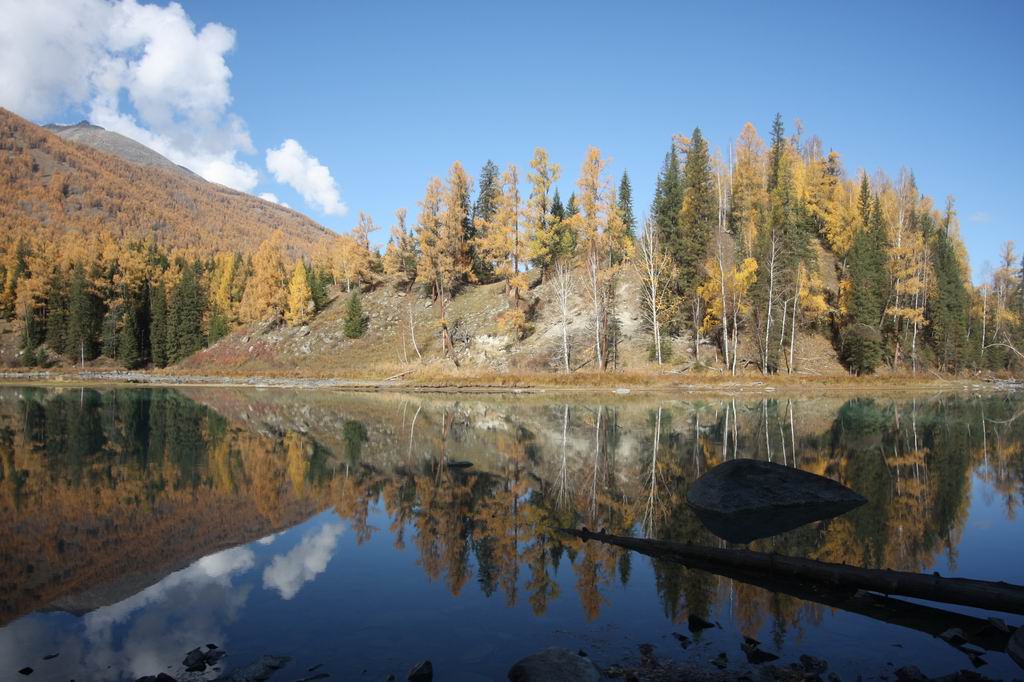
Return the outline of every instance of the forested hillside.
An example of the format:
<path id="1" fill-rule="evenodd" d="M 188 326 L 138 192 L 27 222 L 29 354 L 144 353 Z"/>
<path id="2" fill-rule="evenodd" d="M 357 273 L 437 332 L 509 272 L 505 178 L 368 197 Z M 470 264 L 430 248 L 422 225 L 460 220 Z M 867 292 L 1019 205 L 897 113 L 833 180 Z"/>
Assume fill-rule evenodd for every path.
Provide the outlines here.
<path id="1" fill-rule="evenodd" d="M 370 242 L 377 225 L 364 214 L 351 234 L 323 236 L 314 246 L 298 244 L 294 224 L 268 222 L 225 229 L 212 214 L 183 211 L 145 212 L 146 196 L 115 175 L 99 200 L 86 181 L 104 173 L 85 152 L 9 115 L 4 116 L 4 221 L 1 312 L 20 335 L 19 364 L 85 363 L 103 355 L 128 367 L 171 365 L 214 343 L 218 346 L 190 360 L 190 367 L 367 370 L 375 365 L 445 363 L 503 370 L 604 371 L 627 369 L 773 373 L 1018 371 L 1024 342 L 1024 266 L 1009 243 L 990 283 L 973 287 L 951 197 L 940 205 L 919 191 L 909 170 L 895 177 L 844 170 L 840 156 L 814 137 L 787 135 L 778 116 L 766 143 L 748 122 L 733 146 L 714 151 L 699 129 L 670 141 L 650 208 L 637 210 L 628 173 L 613 178 L 601 151 L 591 147 L 565 199 L 562 169 L 539 147 L 522 178 L 518 168 L 485 164 L 476 183 L 458 161 L 443 179 L 430 179 L 414 222 L 399 208 L 383 253 Z M 80 218 L 77 229 L 57 229 L 70 202 Z M 212 241 L 237 229 L 246 234 L 192 249 L 207 231 Z M 144 172 L 113 160 L 105 164 L 134 179 Z M 165 189 L 190 180 L 164 175 Z M 57 161 L 73 171 L 41 170 Z M 225 190 L 206 184 L 211 201 Z"/>
<path id="2" fill-rule="evenodd" d="M 103 250 L 110 242 L 120 244 L 126 241 L 152 242 L 166 249 L 200 252 L 233 249 L 249 254 L 276 230 L 282 230 L 286 245 L 296 253 L 309 254 L 313 245 L 329 231 L 298 212 L 204 180 L 177 167 L 168 168 L 151 165 L 158 154 L 122 137 L 134 146 L 135 163 L 71 142 L 0 108 L 0 213 L 3 217 L 4 242 L 21 239 L 38 244 L 50 244 L 64 251 L 79 249 L 87 251 Z M 110 139 L 119 135 L 81 125 L 60 129 L 72 139 L 96 140 L 98 131 Z"/>

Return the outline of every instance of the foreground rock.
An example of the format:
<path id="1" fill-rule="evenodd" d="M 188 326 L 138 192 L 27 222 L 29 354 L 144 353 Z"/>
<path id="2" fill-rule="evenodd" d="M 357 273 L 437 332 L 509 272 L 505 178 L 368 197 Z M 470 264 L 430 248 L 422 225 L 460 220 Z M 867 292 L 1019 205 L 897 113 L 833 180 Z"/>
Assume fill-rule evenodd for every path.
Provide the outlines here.
<path id="1" fill-rule="evenodd" d="M 433 679 L 433 672 L 431 660 L 426 660 L 415 665 L 410 671 L 407 678 L 408 682 L 431 682 Z"/>
<path id="2" fill-rule="evenodd" d="M 508 678 L 510 682 L 599 682 L 602 673 L 589 658 L 579 653 L 556 647 L 552 647 L 524 658 L 515 663 L 509 671 Z"/>
<path id="3" fill-rule="evenodd" d="M 752 459 L 737 459 L 725 462 L 711 470 L 695 482 L 687 493 L 687 502 L 704 525 L 719 537 L 733 543 L 748 543 L 756 539 L 776 535 L 812 522 L 837 516 L 864 504 L 867 500 L 848 488 L 830 479 L 794 468 Z"/>
<path id="4" fill-rule="evenodd" d="M 233 671 L 223 676 L 216 678 L 215 682 L 263 682 L 268 679 L 291 660 L 289 657 L 264 655 L 258 661 Z"/>
<path id="5" fill-rule="evenodd" d="M 1024 669 L 1024 628 L 1018 627 L 1011 638 L 1008 644 L 1007 651 L 1013 660 Z"/>

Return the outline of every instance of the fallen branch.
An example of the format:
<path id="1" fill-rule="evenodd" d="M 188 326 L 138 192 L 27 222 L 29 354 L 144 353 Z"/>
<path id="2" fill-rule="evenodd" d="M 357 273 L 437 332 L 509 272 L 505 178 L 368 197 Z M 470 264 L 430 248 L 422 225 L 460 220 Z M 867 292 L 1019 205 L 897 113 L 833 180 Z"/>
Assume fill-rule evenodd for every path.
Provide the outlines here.
<path id="1" fill-rule="evenodd" d="M 410 369 L 405 371 L 404 371 L 386 378 L 382 380 L 382 383 L 388 382 L 406 375 L 416 371 L 415 369 Z"/>
<path id="2" fill-rule="evenodd" d="M 835 588 L 870 590 L 886 595 L 898 595 L 1024 615 L 1024 587 L 1006 583 L 942 577 L 937 574 L 930 575 L 881 569 L 869 569 L 747 550 L 724 549 L 690 544 L 595 533 L 585 529 L 557 529 L 563 533 L 586 540 L 592 539 L 626 548 L 661 559 L 683 561 L 702 560 L 722 566 L 760 572 L 770 575 L 814 581 Z"/>

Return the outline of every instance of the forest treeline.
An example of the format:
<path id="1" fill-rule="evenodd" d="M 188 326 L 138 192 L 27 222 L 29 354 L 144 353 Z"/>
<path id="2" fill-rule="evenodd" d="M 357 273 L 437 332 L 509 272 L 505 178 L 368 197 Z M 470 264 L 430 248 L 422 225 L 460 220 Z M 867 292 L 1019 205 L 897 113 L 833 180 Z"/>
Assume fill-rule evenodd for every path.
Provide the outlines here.
<path id="1" fill-rule="evenodd" d="M 255 248 L 184 248 L 154 232 L 143 238 L 107 229 L 67 230 L 58 237 L 25 229 L 6 230 L 0 249 L 0 315 L 23 319 L 22 359 L 27 366 L 48 361 L 54 352 L 81 364 L 104 354 L 130 367 L 171 364 L 220 339 L 238 325 L 272 320 L 303 325 L 327 305 L 332 288 L 350 297 L 344 333 L 359 337 L 367 325 L 357 293 L 380 286 L 421 287 L 433 300 L 442 355 L 456 358 L 448 306 L 465 286 L 503 281 L 507 301 L 497 323 L 514 340 L 533 334 L 538 302 L 527 291 L 539 283 L 549 288 L 542 305 L 551 306 L 561 333 L 559 365 L 567 372 L 585 364 L 603 370 L 612 366 L 621 333 L 620 316 L 641 309 L 653 364 L 668 363 L 673 337 L 687 340 L 699 365 L 701 346 L 714 343 L 727 371 L 795 372 L 803 335 L 826 335 L 851 373 L 868 374 L 883 366 L 902 371 L 1018 370 L 1024 366 L 1024 265 L 1008 242 L 989 282 L 973 287 L 952 198 L 940 207 L 918 190 L 912 172 L 847 175 L 838 153 L 798 131 L 788 136 L 778 115 L 766 143 L 749 122 L 725 151 L 713 151 L 699 129 L 671 140 L 646 217 L 637 220 L 628 173 L 614 181 L 599 149 L 590 148 L 567 200 L 560 193 L 561 167 L 538 147 L 522 180 L 515 164 L 502 169 L 489 160 L 475 183 L 460 162 L 454 162 L 445 178 L 430 179 L 413 225 L 400 208 L 383 252 L 370 243 L 377 224 L 363 213 L 351 234 L 325 236 L 302 253 L 283 230 L 274 232 Z M 55 173 L 32 192 L 64 195 L 75 180 Z M 568 332 L 582 306 L 589 333 L 585 347 Z M 8 154 L 5 146 L 5 172 L 13 179 L 32 153 Z M 620 282 L 627 277 L 640 282 L 633 300 L 622 300 Z M 117 222 L 117 214 L 96 220 Z"/>

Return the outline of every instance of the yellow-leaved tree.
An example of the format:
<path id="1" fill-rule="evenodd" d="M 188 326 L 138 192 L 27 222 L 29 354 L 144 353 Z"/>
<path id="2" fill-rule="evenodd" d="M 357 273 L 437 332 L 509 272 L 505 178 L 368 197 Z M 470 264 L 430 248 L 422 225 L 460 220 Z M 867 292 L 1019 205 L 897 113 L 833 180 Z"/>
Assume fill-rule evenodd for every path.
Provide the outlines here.
<path id="1" fill-rule="evenodd" d="M 420 255 L 417 266 L 417 281 L 430 287 L 436 306 L 443 356 L 454 358 L 454 350 L 447 317 L 447 308 L 455 287 L 471 273 L 471 263 L 465 238 L 465 228 L 468 217 L 468 176 L 457 161 L 450 172 L 448 189 L 435 177 L 429 181 L 424 199 L 420 203 L 421 209 L 418 224 Z"/>
<path id="2" fill-rule="evenodd" d="M 732 170 L 729 224 L 740 238 L 740 246 L 743 254 L 750 255 L 753 251 L 760 216 L 767 204 L 766 152 L 764 143 L 752 123 L 745 124 L 735 148 L 735 156 Z"/>
<path id="3" fill-rule="evenodd" d="M 526 176 L 532 185 L 525 212 L 529 259 L 541 268 L 543 278 L 555 260 L 558 249 L 558 218 L 552 214 L 552 191 L 560 176 L 560 165 L 550 162 L 546 150 L 537 147 L 530 164 L 532 171 Z"/>
<path id="4" fill-rule="evenodd" d="M 728 356 L 728 368 L 734 375 L 736 372 L 740 320 L 745 318 L 749 312 L 749 291 L 755 280 L 758 267 L 757 260 L 748 257 L 734 267 L 722 267 L 715 256 L 706 265 L 707 278 L 699 287 L 698 292 L 706 303 L 701 333 L 708 334 L 719 325 L 729 325 L 732 346 Z"/>
<path id="5" fill-rule="evenodd" d="M 246 285 L 239 310 L 240 318 L 246 322 L 256 322 L 280 315 L 283 311 L 287 302 L 286 271 L 283 258 L 284 246 L 284 234 L 278 230 L 260 245 L 252 260 L 252 274 Z"/>
<path id="6" fill-rule="evenodd" d="M 499 325 L 503 330 L 518 338 L 524 334 L 526 327 L 526 317 L 520 306 L 521 292 L 527 285 L 526 275 L 521 268 L 525 260 L 526 242 L 520 230 L 520 216 L 522 209 L 518 183 L 518 168 L 514 165 L 509 165 L 502 175 L 500 181 L 500 190 L 496 198 L 493 217 L 481 223 L 477 240 L 477 253 L 489 264 L 496 276 L 504 280 L 508 307 L 500 314 Z"/>
<path id="7" fill-rule="evenodd" d="M 289 285 L 287 309 L 285 313 L 286 322 L 290 325 L 295 326 L 305 323 L 311 318 L 314 310 L 314 304 L 311 291 L 308 284 L 308 274 L 303 262 L 300 258 L 296 263 Z"/>

